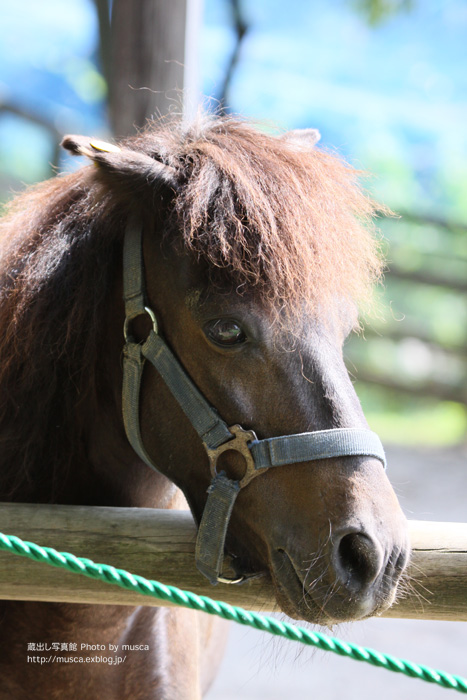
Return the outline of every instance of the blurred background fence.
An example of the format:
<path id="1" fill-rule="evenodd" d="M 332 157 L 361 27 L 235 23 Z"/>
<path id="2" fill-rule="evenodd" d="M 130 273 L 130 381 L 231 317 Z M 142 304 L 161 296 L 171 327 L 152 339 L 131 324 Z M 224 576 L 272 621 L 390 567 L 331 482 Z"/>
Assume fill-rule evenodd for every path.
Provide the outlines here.
<path id="1" fill-rule="evenodd" d="M 465 444 L 467 433 L 467 128 L 465 50 L 467 7 L 464 0 L 317 0 L 312 3 L 301 0 L 256 0 L 253 4 L 234 0 L 173 0 L 169 3 L 152 0 L 76 0 L 19 1 L 15 3 L 0 2 L 0 197 L 4 201 L 24 186 L 72 166 L 57 146 L 64 132 L 82 132 L 105 138 L 127 134 L 151 115 L 181 109 L 180 89 L 184 90 L 189 113 L 202 97 L 212 98 L 215 106 L 259 120 L 267 130 L 276 122 L 280 128 L 319 127 L 325 149 L 334 147 L 356 166 L 377 174 L 368 186 L 372 194 L 394 210 L 398 216 L 380 219 L 387 265 L 384 293 L 381 289 L 376 313 L 364 322 L 362 334 L 351 336 L 344 350 L 370 425 L 389 442 L 424 445 Z"/>
<path id="2" fill-rule="evenodd" d="M 372 424 L 394 442 L 424 445 L 439 445 L 465 441 L 465 408 L 467 401 L 467 337 L 464 316 L 467 299 L 467 273 L 466 238 L 467 228 L 464 224 L 433 216 L 423 216 L 413 211 L 399 212 L 400 218 L 382 222 L 382 228 L 388 242 L 385 300 L 391 304 L 384 320 L 374 318 L 364 331 L 366 344 L 353 337 L 347 346 L 350 372 L 354 366 L 361 398 L 376 409 Z"/>

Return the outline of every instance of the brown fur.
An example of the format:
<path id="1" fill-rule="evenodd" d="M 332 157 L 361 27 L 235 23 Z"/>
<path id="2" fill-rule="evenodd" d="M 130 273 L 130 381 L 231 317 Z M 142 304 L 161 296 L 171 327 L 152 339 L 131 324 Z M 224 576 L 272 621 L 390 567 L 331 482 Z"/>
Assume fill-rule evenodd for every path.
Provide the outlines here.
<path id="1" fill-rule="evenodd" d="M 1 223 L 0 367 L 0 500 L 171 508 L 181 508 L 181 487 L 197 521 L 202 513 L 211 476 L 203 444 L 158 373 L 149 368 L 144 370 L 140 406 L 143 443 L 162 473 L 152 471 L 137 458 L 126 437 L 121 414 L 123 301 L 122 296 L 122 241 L 128 215 L 137 213 L 143 221 L 147 296 L 164 336 L 195 384 L 227 422 L 256 430 L 259 438 L 330 428 L 367 426 L 343 361 L 341 345 L 349 320 L 348 305 L 363 297 L 379 270 L 374 240 L 364 225 L 373 207 L 355 184 L 356 174 L 336 159 L 284 138 L 269 137 L 240 122 L 228 118 L 202 120 L 189 128 L 179 124 L 157 126 L 114 149 L 98 148 L 88 138 L 68 136 L 63 145 L 74 153 L 87 155 L 95 164 L 38 186 L 15 200 Z M 365 457 L 344 457 L 268 470 L 239 493 L 229 526 L 227 548 L 241 571 L 266 572 L 271 576 L 279 605 L 287 614 L 315 622 L 356 619 L 384 610 L 390 604 L 407 558 L 406 529 L 397 500 L 379 462 Z M 125 700 L 200 700 L 219 663 L 225 633 L 220 622 L 190 611 L 3 601 L 0 605 L 0 700 L 56 697 Z M 67 664 L 37 668 L 27 663 L 26 643 L 66 641 L 122 644 L 125 640 L 149 645 L 150 653 L 132 656 L 119 668 Z M 248 342 L 232 350 L 213 346 L 204 331 L 207 320 L 236 318 L 246 328 Z M 222 466 L 233 475 L 245 468 L 237 453 L 227 450 Z M 143 339 L 147 332 L 145 316 L 135 320 L 133 331 Z"/>

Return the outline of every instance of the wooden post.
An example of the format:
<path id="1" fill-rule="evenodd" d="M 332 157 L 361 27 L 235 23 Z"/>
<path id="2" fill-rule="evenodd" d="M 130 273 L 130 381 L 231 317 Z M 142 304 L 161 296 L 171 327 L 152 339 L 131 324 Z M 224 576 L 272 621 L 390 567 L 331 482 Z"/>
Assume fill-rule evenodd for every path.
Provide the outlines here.
<path id="1" fill-rule="evenodd" d="M 198 37 L 201 12 L 201 0 L 114 0 L 112 7 L 112 18 L 107 51 L 110 55 L 103 63 L 107 66 L 109 89 L 109 113 L 111 125 L 115 136 L 120 137 L 135 133 L 135 127 L 144 127 L 148 118 L 164 115 L 172 111 L 191 116 L 198 101 L 197 88 Z"/>
<path id="2" fill-rule="evenodd" d="M 265 611 L 277 611 L 271 582 L 267 579 L 253 580 L 241 586 L 220 585 L 213 587 L 197 572 L 194 561 L 196 528 L 189 512 L 146 509 L 20 504 L 0 504 L 0 531 L 23 539 L 105 563 L 157 580 L 250 609 Z M 411 580 L 406 596 L 385 613 L 384 617 L 448 620 L 467 620 L 467 524 L 412 521 L 410 525 L 413 555 L 409 573 Z M 161 605 L 160 601 L 0 551 L 0 599 L 133 605 Z"/>

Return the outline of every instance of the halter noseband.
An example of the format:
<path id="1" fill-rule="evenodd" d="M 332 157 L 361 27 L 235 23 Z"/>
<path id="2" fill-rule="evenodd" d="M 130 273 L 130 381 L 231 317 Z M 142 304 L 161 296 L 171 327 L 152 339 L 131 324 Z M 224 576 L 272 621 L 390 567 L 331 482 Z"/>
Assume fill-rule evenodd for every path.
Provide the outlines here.
<path id="1" fill-rule="evenodd" d="M 208 491 L 208 497 L 199 527 L 196 545 L 196 562 L 198 569 L 212 582 L 239 583 L 246 578 L 229 579 L 222 576 L 225 539 L 230 518 L 237 495 L 251 480 L 271 467 L 335 457 L 358 455 L 375 457 L 386 467 L 384 449 L 378 436 L 369 430 L 343 428 L 296 434 L 258 440 L 254 432 L 237 425 L 228 426 L 200 392 L 158 332 L 157 320 L 153 312 L 147 305 L 145 290 L 141 224 L 136 221 L 129 221 L 125 235 L 123 258 L 124 296 L 125 310 L 122 406 L 125 429 L 129 442 L 143 461 L 153 469 L 158 470 L 145 450 L 141 436 L 139 410 L 141 380 L 146 359 L 155 367 L 201 439 L 208 455 L 212 478 Z M 232 480 L 223 472 L 217 472 L 216 464 L 221 454 L 229 449 L 240 452 L 246 463 L 246 472 L 240 480 Z M 130 322 L 137 317 L 146 313 L 150 316 L 153 326 L 145 342 L 137 343 L 130 334 Z"/>

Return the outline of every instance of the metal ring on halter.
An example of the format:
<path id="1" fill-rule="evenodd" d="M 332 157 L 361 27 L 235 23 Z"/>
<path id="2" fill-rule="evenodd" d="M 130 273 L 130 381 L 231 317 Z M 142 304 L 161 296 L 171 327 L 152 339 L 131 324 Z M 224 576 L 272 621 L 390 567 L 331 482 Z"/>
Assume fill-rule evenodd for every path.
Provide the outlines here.
<path id="1" fill-rule="evenodd" d="M 235 579 L 231 579 L 221 576 L 217 576 L 217 581 L 221 583 L 228 584 L 237 584 L 241 583 L 246 580 L 247 577 L 245 575 L 241 575 L 239 578 Z"/>
<path id="2" fill-rule="evenodd" d="M 145 306 L 144 310 L 149 316 L 152 322 L 153 330 L 155 334 L 158 334 L 158 325 L 156 317 L 153 311 L 150 307 Z M 124 322 L 123 331 L 125 341 L 128 342 L 130 337 L 129 332 L 129 325 L 132 320 L 138 316 L 134 316 L 136 317 L 130 319 L 126 317 Z M 137 315 L 143 315 L 142 314 Z"/>
<path id="3" fill-rule="evenodd" d="M 239 424 L 231 426 L 227 429 L 232 433 L 232 439 L 223 443 L 216 448 L 209 448 L 204 442 L 204 445 L 208 455 L 212 477 L 215 477 L 217 473 L 217 461 L 223 452 L 232 451 L 240 452 L 246 463 L 246 469 L 242 478 L 238 480 L 240 488 L 244 488 L 249 482 L 263 470 L 255 467 L 254 459 L 249 447 L 249 444 L 257 442 L 257 437 L 254 431 L 243 429 Z"/>

